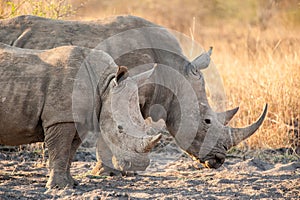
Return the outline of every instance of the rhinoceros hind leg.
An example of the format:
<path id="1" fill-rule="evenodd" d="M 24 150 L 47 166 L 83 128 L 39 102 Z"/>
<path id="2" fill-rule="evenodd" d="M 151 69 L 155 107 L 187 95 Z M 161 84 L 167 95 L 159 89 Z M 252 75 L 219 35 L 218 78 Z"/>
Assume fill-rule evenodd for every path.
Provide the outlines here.
<path id="1" fill-rule="evenodd" d="M 73 178 L 70 173 L 70 169 L 72 161 L 73 161 L 75 155 L 78 148 L 82 142 L 82 141 L 77 132 L 76 133 L 76 134 L 72 142 L 70 155 L 69 162 L 69 169 L 67 170 L 69 178 L 73 180 L 74 184 L 74 186 L 80 185 L 79 184 L 79 182 L 77 180 L 73 179 Z"/>
<path id="2" fill-rule="evenodd" d="M 75 127 L 73 123 L 59 123 L 61 124 L 56 124 L 50 127 L 45 129 L 45 142 L 48 148 L 49 154 L 49 177 L 48 181 L 46 185 L 47 188 L 57 188 L 73 187 L 75 183 L 74 179 L 70 176 L 70 164 L 74 154 L 72 147 L 72 145 L 74 149 L 77 144 L 75 146 L 73 143 L 75 137 L 76 131 Z"/>

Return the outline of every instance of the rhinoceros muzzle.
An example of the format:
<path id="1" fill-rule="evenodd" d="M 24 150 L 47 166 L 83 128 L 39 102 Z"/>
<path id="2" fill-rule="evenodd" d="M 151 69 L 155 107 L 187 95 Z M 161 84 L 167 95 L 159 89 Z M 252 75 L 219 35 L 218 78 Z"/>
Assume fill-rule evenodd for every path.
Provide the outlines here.
<path id="1" fill-rule="evenodd" d="M 187 152 L 193 159 L 201 164 L 206 168 L 212 168 L 216 169 L 220 167 L 224 163 L 226 156 L 226 151 L 232 147 L 237 145 L 242 141 L 246 139 L 252 135 L 261 125 L 263 122 L 265 118 L 267 113 L 268 105 L 266 104 L 264 109 L 261 115 L 258 120 L 249 126 L 242 128 L 233 128 L 228 126 L 224 126 L 223 129 L 227 138 L 222 145 L 224 147 L 217 150 L 216 148 L 212 153 L 212 151 L 207 155 L 206 156 L 201 158 L 197 154 L 193 153 L 187 151 Z"/>
<path id="2" fill-rule="evenodd" d="M 203 167 L 207 168 L 211 168 L 216 169 L 220 167 L 224 163 L 226 155 L 223 153 L 217 153 L 215 154 L 210 156 L 204 160 L 200 159 L 197 159 L 197 160 Z"/>
<path id="3" fill-rule="evenodd" d="M 217 153 L 209 155 L 202 159 L 197 156 L 194 155 L 190 153 L 186 152 L 189 156 L 191 156 L 193 160 L 201 164 L 203 167 L 207 168 L 211 168 L 216 169 L 220 167 L 224 163 L 226 156 L 226 154 L 224 153 Z"/>
<path id="4" fill-rule="evenodd" d="M 220 167 L 224 163 L 226 155 L 224 154 L 218 153 L 214 155 L 214 158 L 206 160 L 204 164 L 204 167 L 208 168 L 212 168 L 216 169 Z"/>

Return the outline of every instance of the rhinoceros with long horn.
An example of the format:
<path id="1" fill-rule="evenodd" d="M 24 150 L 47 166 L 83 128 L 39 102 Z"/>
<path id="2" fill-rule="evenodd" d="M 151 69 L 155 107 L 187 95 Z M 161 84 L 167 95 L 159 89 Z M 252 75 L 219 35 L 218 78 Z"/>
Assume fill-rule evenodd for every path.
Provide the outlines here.
<path id="1" fill-rule="evenodd" d="M 106 19 L 86 22 L 54 20 L 31 16 L 21 16 L 16 18 L 0 21 L 0 40 L 7 44 L 24 48 L 43 49 L 47 49 L 63 45 L 75 45 L 101 49 L 108 53 L 112 56 L 116 63 L 128 66 L 132 75 L 139 74 L 151 68 L 153 62 L 158 64 L 156 71 L 150 78 L 152 84 L 146 84 L 139 88 L 139 98 L 141 110 L 144 118 L 148 117 L 152 107 L 155 105 L 161 105 L 165 111 L 164 115 L 156 114 L 152 117 L 156 120 L 163 118 L 170 133 L 174 137 L 181 148 L 194 158 L 202 163 L 207 167 L 214 168 L 220 167 L 224 161 L 226 152 L 229 148 L 249 137 L 260 127 L 266 115 L 267 109 L 267 105 L 260 118 L 254 123 L 248 127 L 244 128 L 233 128 L 225 126 L 238 110 L 237 108 L 220 113 L 214 112 L 209 105 L 207 100 L 203 76 L 200 70 L 208 66 L 199 65 L 202 56 L 197 57 L 194 61 L 189 61 L 183 53 L 178 41 L 168 30 L 144 19 L 133 16 L 119 16 Z M 169 76 L 178 73 L 182 75 L 179 79 L 170 79 L 169 83 L 173 82 L 173 89 L 180 93 L 180 97 L 186 98 L 181 79 L 189 82 L 196 96 L 196 114 L 189 116 L 188 113 L 181 112 L 177 94 L 155 83 Z M 183 118 L 188 125 L 188 121 L 195 121 L 196 130 L 180 129 Z M 101 163 L 101 157 L 97 161 Z M 151 63 L 151 65 L 144 65 Z"/>
<path id="2" fill-rule="evenodd" d="M 149 164 L 148 152 L 160 140 L 161 135 L 148 136 L 146 132 L 146 126 L 139 109 L 138 98 L 138 87 L 133 78 L 128 77 L 127 68 L 117 66 L 108 54 L 100 50 L 93 50 L 82 47 L 68 46 L 47 50 L 33 50 L 11 47 L 0 43 L 0 144 L 9 145 L 19 145 L 45 141 L 49 151 L 49 172 L 50 176 L 46 186 L 49 188 L 56 187 L 62 188 L 66 186 L 72 187 L 76 182 L 72 177 L 70 173 L 71 162 L 78 147 L 88 132 L 92 132 L 98 136 L 102 146 L 98 146 L 102 153 L 110 158 L 106 163 L 111 163 L 110 167 L 121 171 L 144 170 Z M 145 80 L 151 75 L 152 70 L 138 77 Z"/>

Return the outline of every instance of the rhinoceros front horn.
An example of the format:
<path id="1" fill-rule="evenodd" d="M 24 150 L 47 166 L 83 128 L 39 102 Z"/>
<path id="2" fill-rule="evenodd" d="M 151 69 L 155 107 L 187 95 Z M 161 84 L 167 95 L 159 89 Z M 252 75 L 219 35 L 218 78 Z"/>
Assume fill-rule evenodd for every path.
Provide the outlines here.
<path id="1" fill-rule="evenodd" d="M 238 144 L 242 141 L 246 139 L 252 135 L 262 124 L 264 120 L 267 113 L 268 105 L 269 104 L 266 104 L 262 114 L 256 122 L 251 125 L 247 127 L 241 128 L 229 128 L 229 133 L 231 138 L 231 142 L 232 144 L 228 147 L 234 146 Z"/>
<path id="2" fill-rule="evenodd" d="M 138 153 L 146 153 L 150 151 L 161 138 L 163 134 L 159 133 L 151 136 L 146 135 L 142 136 L 136 136 L 129 134 L 126 133 L 121 130 L 116 134 L 107 134 L 105 133 L 103 134 L 111 146 L 113 144 L 112 148 L 120 148 L 120 149 L 132 151 Z"/>
<path id="3" fill-rule="evenodd" d="M 143 152 L 147 152 L 151 151 L 151 150 L 160 139 L 161 139 L 162 135 L 163 134 L 157 134 L 159 135 L 152 136 L 145 138 L 144 137 L 144 142 L 145 142 L 141 150 Z"/>
<path id="4" fill-rule="evenodd" d="M 127 147 L 127 149 L 129 149 L 135 152 L 140 153 L 146 153 L 150 151 L 161 138 L 162 136 L 162 134 L 158 134 L 154 136 L 151 136 L 139 137 L 131 136 L 127 135 L 126 140 L 125 137 L 123 141 Z"/>

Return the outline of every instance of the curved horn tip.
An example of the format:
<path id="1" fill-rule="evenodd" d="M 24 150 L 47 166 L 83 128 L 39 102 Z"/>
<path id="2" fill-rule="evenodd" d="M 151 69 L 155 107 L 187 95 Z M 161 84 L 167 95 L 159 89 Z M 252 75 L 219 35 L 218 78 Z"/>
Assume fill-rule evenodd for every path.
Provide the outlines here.
<path id="1" fill-rule="evenodd" d="M 263 122 L 266 116 L 268 108 L 268 104 L 266 103 L 264 108 L 263 111 L 263 112 L 256 122 L 253 124 L 256 124 L 257 128 L 255 129 L 258 129 Z"/>
<path id="2" fill-rule="evenodd" d="M 268 108 L 268 103 L 266 103 L 265 106 L 264 110 L 267 110 Z"/>
<path id="3" fill-rule="evenodd" d="M 254 124 L 256 124 L 257 127 L 254 132 L 261 126 L 267 114 L 268 106 L 268 105 L 266 102 L 263 112 L 259 118 Z"/>
<path id="4" fill-rule="evenodd" d="M 262 116 L 263 116 L 264 119 L 267 113 L 268 107 L 268 103 L 266 103 L 264 108 Z"/>
<path id="5" fill-rule="evenodd" d="M 238 144 L 242 141 L 246 139 L 256 132 L 256 131 L 262 124 L 267 114 L 268 106 L 268 104 L 266 104 L 264 108 L 263 112 L 256 122 L 255 122 L 251 125 L 247 127 L 241 128 L 231 128 L 229 129 L 229 133 L 231 141 L 231 146 L 234 146 Z"/>

